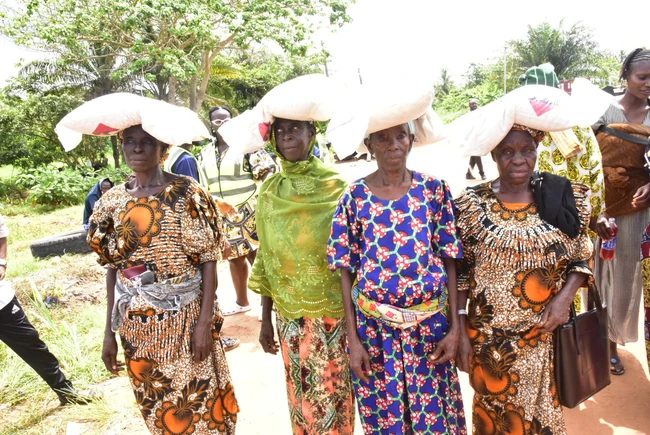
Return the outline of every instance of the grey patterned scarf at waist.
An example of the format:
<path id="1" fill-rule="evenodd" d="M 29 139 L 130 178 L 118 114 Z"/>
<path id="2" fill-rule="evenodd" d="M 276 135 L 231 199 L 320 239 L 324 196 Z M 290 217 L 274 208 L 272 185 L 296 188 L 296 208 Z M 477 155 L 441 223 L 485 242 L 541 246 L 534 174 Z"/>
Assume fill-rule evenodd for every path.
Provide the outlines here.
<path id="1" fill-rule="evenodd" d="M 126 312 L 130 307 L 135 296 L 141 296 L 146 302 L 159 309 L 165 310 L 176 311 L 180 310 L 193 301 L 197 296 L 201 289 L 202 276 L 200 270 L 197 270 L 196 275 L 180 283 L 169 283 L 169 280 L 161 283 L 150 284 L 138 286 L 126 286 L 119 277 L 116 282 L 115 291 L 115 300 L 111 317 L 111 328 L 113 332 L 117 332 L 121 326 Z"/>

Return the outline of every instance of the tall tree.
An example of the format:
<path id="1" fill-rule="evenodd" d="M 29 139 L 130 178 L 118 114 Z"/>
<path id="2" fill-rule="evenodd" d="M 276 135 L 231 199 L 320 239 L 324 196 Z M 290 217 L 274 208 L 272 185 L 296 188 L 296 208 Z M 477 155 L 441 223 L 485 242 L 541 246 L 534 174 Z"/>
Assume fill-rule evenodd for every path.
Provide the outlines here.
<path id="1" fill-rule="evenodd" d="M 70 52 L 65 56 L 35 60 L 22 67 L 19 72 L 20 80 L 14 81 L 14 88 L 18 87 L 23 91 L 30 95 L 64 91 L 70 91 L 77 95 L 85 95 L 85 99 L 91 99 L 114 92 L 123 91 L 133 91 L 140 80 L 130 76 L 113 77 L 118 68 L 116 56 L 106 56 L 110 51 L 105 45 L 94 43 L 77 46 L 86 50 L 82 53 L 77 54 Z M 115 168 L 120 166 L 120 151 L 115 137 L 111 137 L 111 143 Z"/>
<path id="2" fill-rule="evenodd" d="M 440 73 L 440 77 L 438 82 L 434 88 L 436 97 L 440 97 L 449 94 L 454 87 L 454 84 L 447 68 L 442 68 Z"/>
<path id="3" fill-rule="evenodd" d="M 240 112 L 253 107 L 267 92 L 280 83 L 302 75 L 318 72 L 322 72 L 323 60 L 322 56 L 289 56 L 270 53 L 268 50 L 248 50 L 237 55 L 232 59 L 223 59 L 222 63 L 231 62 L 231 66 L 237 65 L 238 74 L 219 74 L 213 75 L 208 88 L 209 98 L 216 104 L 226 103 Z"/>
<path id="4" fill-rule="evenodd" d="M 188 105 L 198 113 L 205 99 L 214 61 L 228 48 L 246 48 L 251 42 L 274 41 L 283 49 L 293 54 L 305 54 L 310 43 L 308 37 L 320 23 L 326 21 L 326 26 L 335 28 L 348 21 L 347 8 L 353 0 L 102 0 L 15 0 L 23 7 L 18 15 L 4 20 L 2 30 L 19 44 L 35 46 L 59 52 L 80 52 L 73 47 L 89 43 L 99 43 L 111 49 L 105 56 L 117 56 L 120 69 L 115 75 L 142 75 L 151 85 L 150 90 L 159 98 L 178 103 L 179 82 L 188 87 Z"/>
<path id="5" fill-rule="evenodd" d="M 511 41 L 510 44 L 519 61 L 519 69 L 523 71 L 528 68 L 545 63 L 551 63 L 555 68 L 557 75 L 562 79 L 571 79 L 582 75 L 592 67 L 592 55 L 597 52 L 598 47 L 589 28 L 578 22 L 567 29 L 561 20 L 558 26 L 554 27 L 546 21 L 534 26 L 529 25 L 527 37 L 521 40 Z"/>

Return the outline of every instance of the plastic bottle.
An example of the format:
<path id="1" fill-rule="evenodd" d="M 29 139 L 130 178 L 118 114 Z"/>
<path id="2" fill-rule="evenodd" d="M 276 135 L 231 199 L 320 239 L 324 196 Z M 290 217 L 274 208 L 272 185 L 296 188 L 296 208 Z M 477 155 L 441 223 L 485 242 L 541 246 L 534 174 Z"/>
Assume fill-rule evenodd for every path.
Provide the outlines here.
<path id="1" fill-rule="evenodd" d="M 615 256 L 616 248 L 616 238 L 618 230 L 616 223 L 614 218 L 609 218 L 609 224 L 612 229 L 614 233 L 613 237 L 609 240 L 602 242 L 600 254 L 601 258 L 605 260 L 613 260 Z"/>

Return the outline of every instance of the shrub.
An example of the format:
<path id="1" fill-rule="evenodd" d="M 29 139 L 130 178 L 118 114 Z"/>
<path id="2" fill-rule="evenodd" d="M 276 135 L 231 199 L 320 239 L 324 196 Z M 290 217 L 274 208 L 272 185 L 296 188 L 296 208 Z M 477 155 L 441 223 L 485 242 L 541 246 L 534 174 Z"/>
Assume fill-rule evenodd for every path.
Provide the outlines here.
<path id="1" fill-rule="evenodd" d="M 20 176 L 18 182 L 22 185 L 30 190 L 29 200 L 34 204 L 45 204 L 54 206 L 63 205 L 72 205 L 80 203 L 85 197 L 86 193 L 89 189 L 87 179 L 78 171 L 70 169 L 61 169 L 56 167 L 56 165 L 51 165 L 29 170 Z"/>
<path id="2" fill-rule="evenodd" d="M 28 196 L 28 192 L 20 182 L 18 176 L 14 176 L 9 178 L 0 179 L 0 195 L 1 201 L 6 203 L 15 201 L 20 200 Z"/>

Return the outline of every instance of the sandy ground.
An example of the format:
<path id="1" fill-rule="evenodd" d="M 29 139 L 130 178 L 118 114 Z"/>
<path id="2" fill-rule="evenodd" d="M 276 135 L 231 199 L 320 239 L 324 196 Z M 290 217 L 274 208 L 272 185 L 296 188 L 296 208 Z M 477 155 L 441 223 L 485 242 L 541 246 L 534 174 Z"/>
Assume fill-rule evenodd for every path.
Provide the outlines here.
<path id="1" fill-rule="evenodd" d="M 282 435 L 291 433 L 289 416 L 286 400 L 284 368 L 280 357 L 263 353 L 257 339 L 260 324 L 257 318 L 258 311 L 254 309 L 250 312 L 227 317 L 223 335 L 238 337 L 241 341 L 240 347 L 226 354 L 241 409 L 236 433 L 247 435 Z M 645 353 L 642 341 L 620 349 L 620 353 L 628 372 L 623 376 L 613 377 L 611 386 L 575 409 L 564 410 L 569 434 L 617 435 L 650 433 L 650 413 L 647 408 L 650 401 L 650 385 L 645 360 Z M 449 181 L 455 196 L 470 183 L 465 180 L 466 160 L 443 145 L 434 148 L 415 150 L 410 157 L 409 168 L 430 173 Z M 219 283 L 218 295 L 222 305 L 234 302 L 234 292 L 226 263 L 219 266 Z M 337 165 L 350 180 L 366 175 L 375 169 L 375 163 L 362 161 Z M 471 428 L 471 404 L 473 392 L 465 374 L 461 374 L 462 389 L 469 425 Z M 128 434 L 147 434 L 142 422 L 133 421 L 129 426 Z M 483 159 L 489 179 L 496 177 L 496 168 L 489 157 Z M 259 306 L 259 297 L 250 292 L 250 300 L 255 307 Z M 124 399 L 133 401 L 131 393 L 124 387 Z M 357 423 L 355 434 L 361 434 L 361 425 Z"/>

